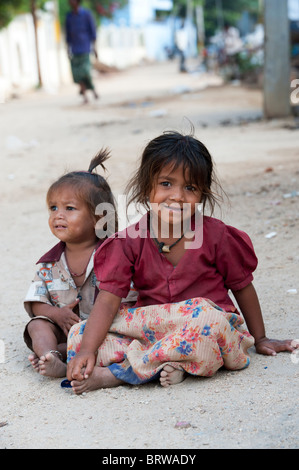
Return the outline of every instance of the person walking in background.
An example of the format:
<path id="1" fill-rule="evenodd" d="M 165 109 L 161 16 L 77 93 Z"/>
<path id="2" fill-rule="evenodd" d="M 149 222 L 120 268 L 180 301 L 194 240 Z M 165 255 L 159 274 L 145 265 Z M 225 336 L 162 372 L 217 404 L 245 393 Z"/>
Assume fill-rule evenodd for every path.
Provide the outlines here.
<path id="1" fill-rule="evenodd" d="M 188 47 L 188 37 L 186 27 L 185 29 L 184 24 L 183 22 L 177 30 L 176 29 L 175 38 L 175 44 L 180 58 L 179 67 L 179 71 L 182 72 L 187 72 L 185 61 L 186 61 L 186 54 Z"/>
<path id="2" fill-rule="evenodd" d="M 68 48 L 68 54 L 70 59 L 72 74 L 74 82 L 79 84 L 80 88 L 80 93 L 83 97 L 85 103 L 89 102 L 86 93 L 87 90 L 92 90 L 95 99 L 99 99 L 92 80 L 91 71 L 90 52 L 92 51 L 97 59 L 97 53 L 95 45 L 96 39 L 96 25 L 93 17 L 90 11 L 80 6 L 81 0 L 68 0 L 72 11 L 68 12 L 66 18 L 66 40 Z"/>

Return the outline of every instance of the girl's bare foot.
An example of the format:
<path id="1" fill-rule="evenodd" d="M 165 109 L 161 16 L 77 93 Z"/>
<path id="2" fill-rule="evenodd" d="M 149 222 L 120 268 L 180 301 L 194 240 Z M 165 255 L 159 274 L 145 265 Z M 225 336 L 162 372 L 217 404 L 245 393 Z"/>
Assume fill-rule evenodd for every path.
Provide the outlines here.
<path id="1" fill-rule="evenodd" d="M 66 375 L 66 364 L 62 362 L 58 356 L 55 353 L 49 352 L 39 358 L 39 373 L 42 375 L 52 377 L 65 377 Z"/>
<path id="2" fill-rule="evenodd" d="M 32 366 L 36 372 L 39 372 L 39 360 L 38 356 L 34 353 L 33 353 L 28 356 L 28 360 L 29 360 Z"/>
<path id="3" fill-rule="evenodd" d="M 160 374 L 160 383 L 163 387 L 167 387 L 171 385 L 177 384 L 183 381 L 185 377 L 185 371 L 182 369 L 177 369 L 170 365 L 165 365 L 163 369 Z"/>
<path id="4" fill-rule="evenodd" d="M 92 374 L 87 378 L 80 381 L 72 380 L 71 382 L 72 388 L 75 394 L 81 394 L 85 392 L 88 392 L 103 388 L 110 388 L 115 387 L 120 385 L 124 382 L 115 377 L 110 371 L 108 367 L 102 367 L 96 366 L 93 370 Z"/>

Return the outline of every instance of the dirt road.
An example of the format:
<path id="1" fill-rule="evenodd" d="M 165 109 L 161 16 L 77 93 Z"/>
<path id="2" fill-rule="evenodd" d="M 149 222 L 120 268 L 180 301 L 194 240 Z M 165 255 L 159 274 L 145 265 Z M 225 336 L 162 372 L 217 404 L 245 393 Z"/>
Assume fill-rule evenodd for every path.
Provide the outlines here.
<path id="1" fill-rule="evenodd" d="M 77 396 L 60 388 L 60 379 L 47 379 L 33 372 L 27 360 L 28 352 L 21 336 L 27 319 L 22 302 L 34 272 L 35 261 L 56 242 L 48 229 L 45 196 L 49 184 L 64 172 L 76 169 L 86 169 L 91 157 L 103 146 L 111 147 L 112 157 L 108 163 L 109 181 L 116 195 L 122 194 L 127 179 L 136 166 L 142 149 L 148 140 L 169 129 L 188 131 L 192 121 L 197 136 L 210 148 L 218 169 L 218 175 L 230 197 L 230 205 L 223 208 L 222 219 L 246 231 L 252 238 L 259 260 L 254 282 L 262 304 L 268 335 L 272 337 L 299 338 L 298 306 L 299 286 L 299 165 L 298 132 L 294 119 L 266 122 L 262 120 L 262 97 L 260 91 L 236 86 L 222 86 L 217 77 L 197 73 L 179 74 L 177 63 L 154 64 L 95 78 L 102 99 L 82 107 L 76 86 L 65 88 L 55 95 L 47 95 L 41 90 L 1 105 L 0 154 L 1 241 L 2 253 L 0 298 L 1 306 L 1 354 L 0 373 L 1 385 L 0 448 L 16 449 L 66 448 L 133 449 L 286 448 L 299 448 L 298 417 L 299 357 L 285 353 L 273 357 L 259 356 L 252 347 L 250 367 L 240 372 L 219 371 L 213 378 L 188 378 L 181 384 L 165 389 L 155 383 L 139 386 L 124 386 Z"/>

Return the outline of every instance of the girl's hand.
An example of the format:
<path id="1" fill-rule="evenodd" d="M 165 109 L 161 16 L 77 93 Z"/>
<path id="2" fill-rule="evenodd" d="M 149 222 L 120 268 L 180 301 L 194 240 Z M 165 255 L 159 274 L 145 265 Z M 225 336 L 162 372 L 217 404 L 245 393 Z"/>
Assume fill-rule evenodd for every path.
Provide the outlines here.
<path id="1" fill-rule="evenodd" d="M 292 340 L 282 340 L 270 339 L 266 337 L 259 339 L 255 344 L 256 352 L 260 354 L 269 355 L 275 355 L 280 352 L 287 351 L 292 352 L 299 347 L 299 342 Z"/>
<path id="2" fill-rule="evenodd" d="M 80 351 L 67 365 L 67 377 L 69 381 L 76 380 L 81 381 L 88 378 L 92 372 L 95 365 L 96 357 L 94 353 L 90 352 L 85 353 Z"/>

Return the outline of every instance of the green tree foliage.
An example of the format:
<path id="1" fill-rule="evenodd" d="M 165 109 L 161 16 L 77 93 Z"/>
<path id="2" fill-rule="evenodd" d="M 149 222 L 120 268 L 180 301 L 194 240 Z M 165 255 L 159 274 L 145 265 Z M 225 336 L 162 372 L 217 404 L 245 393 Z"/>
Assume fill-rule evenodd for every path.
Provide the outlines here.
<path id="1" fill-rule="evenodd" d="M 221 14 L 222 16 L 221 20 L 225 23 L 232 25 L 236 25 L 243 11 L 247 11 L 252 15 L 257 18 L 259 13 L 259 0 L 222 0 L 222 11 L 219 11 L 219 3 L 215 2 L 215 0 L 205 0 L 205 22 L 206 32 L 207 36 L 213 35 L 215 31 L 219 26 L 219 18 Z"/>
<path id="2" fill-rule="evenodd" d="M 259 10 L 259 0 L 204 0 L 174 0 L 174 5 L 173 14 L 185 18 L 186 16 L 188 4 L 194 10 L 196 6 L 203 6 L 205 26 L 206 35 L 209 36 L 213 35 L 218 27 L 220 22 L 235 25 L 243 11 L 247 11 L 254 16 L 258 18 Z"/>
<path id="3" fill-rule="evenodd" d="M 16 15 L 24 13 L 29 13 L 34 14 L 35 11 L 40 8 L 43 8 L 47 0 L 0 0 L 0 29 L 6 27 L 9 23 Z"/>
<path id="4" fill-rule="evenodd" d="M 7 26 L 12 19 L 18 14 L 31 12 L 36 9 L 43 8 L 47 0 L 0 0 L 0 29 Z M 108 0 L 82 0 L 82 5 L 92 10 L 96 19 L 100 20 L 100 17 L 111 17 L 116 9 L 125 6 L 128 2 L 128 0 L 120 0 L 116 1 Z M 57 0 L 61 25 L 65 24 L 64 23 L 66 12 L 70 10 L 68 0 Z"/>
<path id="5" fill-rule="evenodd" d="M 25 11 L 26 9 L 26 2 L 23 0 L 1 0 L 0 5 L 0 29 L 3 28 L 9 24 L 9 23 L 18 12 L 22 12 L 24 7 Z"/>
<path id="6" fill-rule="evenodd" d="M 99 23 L 102 17 L 107 17 L 111 18 L 113 14 L 117 9 L 125 6 L 128 2 L 128 0 L 120 0 L 116 1 L 108 0 L 83 0 L 81 4 L 82 6 L 87 8 L 92 11 L 97 22 Z M 59 4 L 59 12 L 60 22 L 63 27 L 64 25 L 66 14 L 70 9 L 68 0 L 58 0 Z"/>

